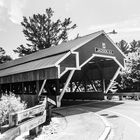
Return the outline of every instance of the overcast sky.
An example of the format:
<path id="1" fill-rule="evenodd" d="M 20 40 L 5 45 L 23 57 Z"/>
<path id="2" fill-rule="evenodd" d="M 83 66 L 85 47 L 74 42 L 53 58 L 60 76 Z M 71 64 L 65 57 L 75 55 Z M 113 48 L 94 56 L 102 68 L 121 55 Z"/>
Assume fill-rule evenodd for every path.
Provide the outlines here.
<path id="1" fill-rule="evenodd" d="M 8 54 L 15 58 L 15 56 L 12 50 L 16 48 L 21 44 L 25 44 L 25 38 L 22 32 L 22 27 L 19 23 L 22 21 L 22 17 L 24 16 L 28 17 L 35 13 L 41 13 L 45 12 L 45 9 L 51 7 L 54 11 L 55 19 L 63 19 L 66 17 L 70 17 L 73 22 L 77 24 L 78 27 L 73 31 L 71 33 L 70 37 L 75 37 L 79 33 L 80 35 L 84 35 L 100 30 L 104 30 L 108 33 L 114 29 L 119 33 L 115 35 L 109 35 L 115 42 L 123 39 L 130 42 L 134 39 L 136 40 L 140 40 L 140 0 L 0 0 L 0 46 L 4 48 Z"/>

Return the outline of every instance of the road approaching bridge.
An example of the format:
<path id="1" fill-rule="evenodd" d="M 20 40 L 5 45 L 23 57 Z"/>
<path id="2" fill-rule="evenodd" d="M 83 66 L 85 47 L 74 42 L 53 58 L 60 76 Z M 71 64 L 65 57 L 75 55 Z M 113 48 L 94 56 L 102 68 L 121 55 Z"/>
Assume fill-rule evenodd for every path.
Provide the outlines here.
<path id="1" fill-rule="evenodd" d="M 63 131 L 63 132 L 58 133 L 55 137 L 56 140 L 62 139 L 75 140 L 79 138 L 80 135 L 80 139 L 88 140 L 99 139 L 103 133 L 105 128 L 105 124 L 104 123 L 100 118 L 101 116 L 105 120 L 110 124 L 111 130 L 108 136 L 108 140 L 136 140 L 140 140 L 140 110 L 140 102 L 138 101 L 130 100 L 127 100 L 123 101 L 94 101 L 86 103 L 82 102 L 82 104 L 74 105 L 60 108 L 56 110 L 54 110 L 64 115 L 67 121 L 67 126 Z M 99 121 L 96 122 L 100 124 L 95 124 L 99 127 L 98 128 L 94 127 L 95 122 L 91 119 L 95 119 Z M 97 119 L 97 115 L 100 115 L 99 119 Z"/>

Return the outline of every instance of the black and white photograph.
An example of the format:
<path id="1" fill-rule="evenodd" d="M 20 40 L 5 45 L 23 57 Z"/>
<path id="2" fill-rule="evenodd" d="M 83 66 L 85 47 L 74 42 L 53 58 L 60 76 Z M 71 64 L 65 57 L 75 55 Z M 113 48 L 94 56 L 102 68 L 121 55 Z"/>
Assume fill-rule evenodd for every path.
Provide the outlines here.
<path id="1" fill-rule="evenodd" d="M 140 13 L 140 0 L 0 0 L 0 140 L 140 140 Z"/>

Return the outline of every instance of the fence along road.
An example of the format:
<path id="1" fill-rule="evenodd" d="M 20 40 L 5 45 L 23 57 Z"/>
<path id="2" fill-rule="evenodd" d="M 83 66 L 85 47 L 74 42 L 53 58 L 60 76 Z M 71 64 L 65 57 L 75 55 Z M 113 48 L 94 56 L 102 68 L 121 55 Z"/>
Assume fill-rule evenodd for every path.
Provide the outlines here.
<path id="1" fill-rule="evenodd" d="M 0 140 L 12 140 L 18 136 L 19 136 L 23 133 L 33 129 L 33 128 L 37 127 L 46 121 L 46 109 L 45 111 L 46 105 L 46 100 L 43 104 L 39 105 L 37 105 L 34 107 L 21 111 L 10 114 L 9 120 L 9 124 L 9 130 L 8 130 L 1 135 L 0 136 Z M 24 119 L 29 119 L 25 121 L 24 120 Z M 35 115 L 38 115 L 36 118 Z M 12 128 L 10 128 L 10 127 L 14 127 Z M 23 121 L 22 123 L 20 122 Z"/>

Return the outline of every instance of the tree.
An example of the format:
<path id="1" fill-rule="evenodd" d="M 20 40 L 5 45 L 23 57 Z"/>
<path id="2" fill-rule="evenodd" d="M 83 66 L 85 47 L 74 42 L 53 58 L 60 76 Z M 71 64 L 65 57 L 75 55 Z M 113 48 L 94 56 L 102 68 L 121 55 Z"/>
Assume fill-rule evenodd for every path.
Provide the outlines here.
<path id="1" fill-rule="evenodd" d="M 137 51 L 139 43 L 137 42 L 139 41 L 133 40 L 130 44 L 131 48 L 130 46 L 130 52 L 132 53 Z"/>
<path id="2" fill-rule="evenodd" d="M 125 70 L 121 70 L 119 78 L 117 78 L 118 82 L 117 80 L 119 87 L 120 87 L 122 91 L 140 91 L 140 85 L 139 87 L 140 83 L 140 41 L 133 40 L 130 44 L 129 46 L 124 40 L 123 40 L 119 42 L 118 45 L 122 51 L 126 54 L 127 54 L 127 58 L 128 58 L 125 64 Z"/>
<path id="3" fill-rule="evenodd" d="M 130 50 L 130 48 L 128 44 L 125 40 L 122 40 L 118 43 L 116 43 L 119 48 L 121 49 L 124 54 L 128 54 Z"/>
<path id="4" fill-rule="evenodd" d="M 130 43 L 130 45 L 128 45 L 128 43 L 124 40 L 122 40 L 118 43 L 116 43 L 119 47 L 124 53 L 125 54 L 126 54 L 128 58 L 125 65 L 125 70 L 123 70 L 120 72 L 120 76 L 117 79 L 118 85 L 120 88 L 120 90 L 125 91 L 129 91 L 134 90 L 135 85 L 134 80 L 135 82 L 138 78 L 136 74 L 137 73 L 138 75 L 138 72 L 136 68 L 137 63 L 135 62 L 138 62 L 139 57 L 138 56 L 137 50 L 138 42 L 134 40 Z"/>
<path id="5" fill-rule="evenodd" d="M 9 115 L 10 113 L 14 113 L 18 111 L 20 111 L 26 109 L 27 105 L 24 101 L 23 102 L 19 96 L 18 98 L 15 94 L 11 93 L 8 93 L 10 94 L 2 94 L 2 95 L 0 99 L 0 126 L 5 123 L 5 124 L 7 123 L 5 122 L 10 123 L 6 121 L 10 120 L 9 119 Z"/>
<path id="6" fill-rule="evenodd" d="M 23 17 L 23 22 L 21 22 L 21 24 L 23 27 L 23 32 L 28 42 L 26 48 L 24 45 L 20 45 L 16 50 L 14 50 L 15 53 L 19 53 L 19 56 L 22 56 L 30 54 L 43 49 L 58 45 L 60 43 L 63 41 L 67 41 L 68 39 L 68 31 L 70 31 L 72 29 L 76 28 L 76 24 L 71 25 L 72 23 L 71 19 L 69 18 L 65 18 L 63 22 L 59 19 L 55 21 L 52 20 L 54 12 L 50 7 L 48 10 L 47 8 L 45 14 L 34 14 L 31 18 L 30 16 L 28 20 L 26 17 Z"/>
<path id="7" fill-rule="evenodd" d="M 7 56 L 5 51 L 1 46 L 0 48 L 0 64 L 7 62 L 7 61 L 11 61 L 12 59 L 8 54 Z"/>
<path id="8" fill-rule="evenodd" d="M 133 41 L 129 44 L 131 44 L 130 52 L 128 53 L 127 58 L 128 58 L 125 64 L 126 68 L 125 66 L 125 70 L 122 70 L 120 74 L 121 78 L 120 82 L 119 82 L 123 89 L 123 90 L 132 91 L 132 90 L 135 91 L 139 91 L 140 89 L 140 85 L 139 87 L 140 81 L 140 60 L 139 45 L 139 41 Z"/>

